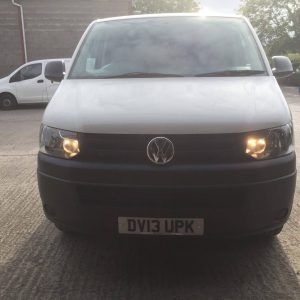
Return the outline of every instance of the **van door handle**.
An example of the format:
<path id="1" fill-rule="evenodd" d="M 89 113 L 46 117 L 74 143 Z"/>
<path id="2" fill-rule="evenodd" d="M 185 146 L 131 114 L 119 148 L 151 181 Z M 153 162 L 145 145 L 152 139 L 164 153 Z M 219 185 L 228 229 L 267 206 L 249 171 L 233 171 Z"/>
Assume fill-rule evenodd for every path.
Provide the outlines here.
<path id="1" fill-rule="evenodd" d="M 45 80 L 41 79 L 36 82 L 38 83 L 43 83 L 44 81 Z"/>

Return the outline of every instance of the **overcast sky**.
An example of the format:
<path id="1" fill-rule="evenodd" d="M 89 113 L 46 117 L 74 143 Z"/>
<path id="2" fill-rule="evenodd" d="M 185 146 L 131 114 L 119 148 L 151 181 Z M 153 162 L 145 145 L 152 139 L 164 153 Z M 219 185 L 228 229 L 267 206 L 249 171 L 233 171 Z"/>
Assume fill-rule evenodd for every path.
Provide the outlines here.
<path id="1" fill-rule="evenodd" d="M 231 14 L 235 12 L 239 7 L 240 0 L 201 0 L 199 1 L 204 8 L 210 9 L 212 10 Z"/>

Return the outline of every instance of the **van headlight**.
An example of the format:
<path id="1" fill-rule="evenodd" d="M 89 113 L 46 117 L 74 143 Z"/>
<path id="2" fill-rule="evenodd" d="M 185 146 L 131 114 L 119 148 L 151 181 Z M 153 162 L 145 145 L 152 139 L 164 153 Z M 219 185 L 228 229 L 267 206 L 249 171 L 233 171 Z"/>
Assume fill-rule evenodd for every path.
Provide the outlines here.
<path id="1" fill-rule="evenodd" d="M 57 157 L 70 159 L 76 156 L 80 153 L 79 141 L 77 137 L 77 133 L 69 131 L 62 130 L 42 125 L 40 131 L 40 152 Z"/>
<path id="2" fill-rule="evenodd" d="M 250 156 L 256 159 L 261 159 L 274 158 L 292 153 L 294 151 L 294 147 L 293 128 L 292 124 L 288 124 L 281 127 L 260 131 L 248 136 L 246 140 L 246 146 L 245 153 Z"/>

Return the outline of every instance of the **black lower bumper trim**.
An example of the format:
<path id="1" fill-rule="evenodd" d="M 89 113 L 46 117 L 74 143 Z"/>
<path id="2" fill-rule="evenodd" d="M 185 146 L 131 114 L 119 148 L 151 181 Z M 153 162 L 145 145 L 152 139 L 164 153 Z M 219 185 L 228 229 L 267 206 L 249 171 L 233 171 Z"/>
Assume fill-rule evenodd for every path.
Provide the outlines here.
<path id="1" fill-rule="evenodd" d="M 38 175 L 40 193 L 46 215 L 53 222 L 64 224 L 78 231 L 90 232 L 95 231 L 109 232 L 118 234 L 117 221 L 118 216 L 136 217 L 189 218 L 204 218 L 205 226 L 204 236 L 215 235 L 246 235 L 257 232 L 266 231 L 280 227 L 286 222 L 292 207 L 296 178 L 295 173 L 276 180 L 260 183 L 240 186 L 214 187 L 196 187 L 192 188 L 184 187 L 152 187 L 144 188 L 140 186 L 120 186 L 90 185 L 62 180 L 40 173 Z"/>

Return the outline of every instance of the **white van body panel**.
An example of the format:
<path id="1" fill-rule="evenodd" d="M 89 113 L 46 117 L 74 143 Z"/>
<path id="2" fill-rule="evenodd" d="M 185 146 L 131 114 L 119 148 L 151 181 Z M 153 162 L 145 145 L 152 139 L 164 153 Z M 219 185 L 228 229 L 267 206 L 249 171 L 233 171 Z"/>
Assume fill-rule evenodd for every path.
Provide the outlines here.
<path id="1" fill-rule="evenodd" d="M 271 76 L 248 76 L 246 77 L 202 78 L 147 78 L 83 80 L 63 80 L 44 115 L 43 123 L 49 126 L 72 131 L 90 133 L 147 134 L 202 134 L 247 132 L 280 126 L 289 123 L 291 119 L 289 108 L 275 78 Z"/>

